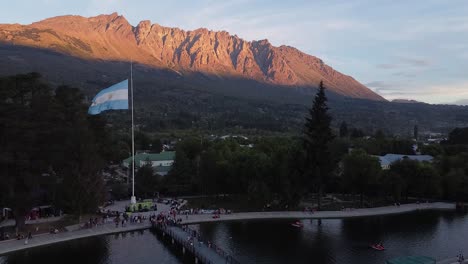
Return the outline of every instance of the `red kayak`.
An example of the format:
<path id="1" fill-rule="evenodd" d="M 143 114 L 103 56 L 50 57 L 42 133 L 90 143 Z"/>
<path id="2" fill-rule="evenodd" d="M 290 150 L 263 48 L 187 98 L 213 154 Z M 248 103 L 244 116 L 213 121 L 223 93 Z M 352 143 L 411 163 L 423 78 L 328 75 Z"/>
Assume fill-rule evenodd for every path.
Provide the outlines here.
<path id="1" fill-rule="evenodd" d="M 370 247 L 376 250 L 381 251 L 385 250 L 385 247 L 383 245 L 379 245 L 375 244 L 377 245 L 370 245 Z"/>
<path id="2" fill-rule="evenodd" d="M 303 225 L 300 221 L 296 221 L 296 222 L 291 224 L 291 226 L 299 228 L 302 228 L 303 226 Z"/>

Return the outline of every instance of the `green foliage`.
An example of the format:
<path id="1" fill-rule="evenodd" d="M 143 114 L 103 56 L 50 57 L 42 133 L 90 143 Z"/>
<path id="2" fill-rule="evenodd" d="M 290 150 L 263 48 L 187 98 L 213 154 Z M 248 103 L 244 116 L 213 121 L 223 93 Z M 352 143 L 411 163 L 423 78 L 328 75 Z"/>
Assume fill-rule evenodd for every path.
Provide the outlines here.
<path id="1" fill-rule="evenodd" d="M 417 125 L 415 125 L 413 131 L 413 136 L 415 140 L 418 140 L 419 136 L 419 130 Z"/>
<path id="2" fill-rule="evenodd" d="M 438 197 L 440 190 L 439 188 L 441 181 L 439 174 L 433 166 L 427 163 L 423 163 L 416 161 L 408 159 L 404 159 L 391 164 L 390 171 L 400 177 L 398 178 L 403 180 L 404 184 L 402 184 L 401 188 L 406 197 L 410 196 L 417 197 Z"/>
<path id="3" fill-rule="evenodd" d="M 361 138 L 365 137 L 365 132 L 360 129 L 356 128 L 352 128 L 350 133 L 350 137 L 353 138 Z"/>
<path id="4" fill-rule="evenodd" d="M 464 128 L 456 128 L 449 133 L 449 137 L 447 143 L 452 144 L 468 144 L 468 127 Z"/>
<path id="5" fill-rule="evenodd" d="M 54 203 L 66 211 L 79 214 L 87 212 L 93 212 L 103 200 L 103 180 L 98 174 L 104 165 L 109 153 L 107 132 L 104 127 L 104 122 L 98 117 L 87 116 L 87 106 L 83 104 L 83 97 L 78 89 L 66 87 L 58 87 L 54 94 L 49 86 L 41 81 L 39 74 L 29 73 L 0 79 L 0 138 L 2 146 L 0 156 L 0 179 L 2 183 L 0 193 L 0 202 L 13 208 L 20 226 L 24 223 L 24 214 L 34 206 L 46 203 Z"/>
<path id="6" fill-rule="evenodd" d="M 325 88 L 322 81 L 320 82 L 319 89 L 316 95 L 312 106 L 306 119 L 304 135 L 303 140 L 303 144 L 306 156 L 306 167 L 304 171 L 310 180 L 310 186 L 314 186 L 318 192 L 318 206 L 320 209 L 321 203 L 321 197 L 324 187 L 328 182 L 334 169 L 334 164 L 329 146 L 334 137 L 330 126 L 332 118 L 328 112 L 327 99 L 325 93 Z"/>
<path id="7" fill-rule="evenodd" d="M 440 156 L 444 154 L 444 149 L 441 145 L 437 144 L 431 144 L 427 145 L 420 145 L 418 148 L 422 155 L 430 155 L 434 157 L 436 157 Z"/>
<path id="8" fill-rule="evenodd" d="M 368 154 L 381 156 L 389 153 L 396 154 L 414 155 L 413 145 L 413 141 L 405 139 L 401 139 L 385 138 L 382 133 L 377 132 L 376 138 L 363 139 L 365 138 L 351 140 L 354 148 L 361 149 L 365 150 Z"/>
<path id="9" fill-rule="evenodd" d="M 108 186 L 110 187 L 111 195 L 112 193 L 112 198 L 117 200 L 124 199 L 128 199 L 129 195 L 130 197 L 129 187 L 126 183 L 118 182 L 108 182 Z"/>
<path id="10" fill-rule="evenodd" d="M 348 137 L 349 133 L 347 124 L 344 120 L 340 125 L 339 131 L 339 135 L 341 138 L 345 138 Z"/>
<path id="11" fill-rule="evenodd" d="M 188 193 L 192 192 L 204 194 L 222 194 L 222 193 L 247 195 L 253 204 L 260 207 L 275 200 L 277 204 L 287 204 L 292 205 L 298 203 L 303 187 L 297 178 L 296 160 L 292 158 L 298 146 L 298 142 L 292 139 L 280 138 L 263 138 L 256 140 L 253 147 L 239 144 L 236 139 L 216 140 L 201 144 L 200 140 L 188 139 L 184 140 L 178 144 L 174 166 L 164 183 L 165 187 L 169 190 Z"/>
<path id="12" fill-rule="evenodd" d="M 440 161 L 438 164 L 438 169 L 442 177 L 442 194 L 445 199 L 448 199 L 460 201 L 468 201 L 468 152 L 463 148 L 458 148 L 459 152 L 454 152 L 453 149 L 450 151 L 445 150 L 446 153 L 440 157 Z"/>
<path id="13" fill-rule="evenodd" d="M 354 150 L 348 155 L 344 157 L 343 164 L 344 169 L 343 172 L 343 183 L 346 190 L 350 190 L 354 192 L 359 193 L 361 197 L 361 207 L 363 204 L 363 195 L 367 192 L 372 189 L 371 187 L 376 185 L 381 171 L 380 163 L 378 159 L 367 154 L 362 150 Z"/>
<path id="14" fill-rule="evenodd" d="M 163 149 L 163 145 L 160 139 L 158 138 L 154 138 L 156 139 L 153 139 L 151 143 L 151 147 L 150 150 L 154 153 L 160 153 Z"/>
<path id="15" fill-rule="evenodd" d="M 149 198 L 154 197 L 159 188 L 159 176 L 154 173 L 153 169 L 150 164 L 146 164 L 146 165 L 140 168 L 135 176 L 135 192 L 142 198 Z"/>

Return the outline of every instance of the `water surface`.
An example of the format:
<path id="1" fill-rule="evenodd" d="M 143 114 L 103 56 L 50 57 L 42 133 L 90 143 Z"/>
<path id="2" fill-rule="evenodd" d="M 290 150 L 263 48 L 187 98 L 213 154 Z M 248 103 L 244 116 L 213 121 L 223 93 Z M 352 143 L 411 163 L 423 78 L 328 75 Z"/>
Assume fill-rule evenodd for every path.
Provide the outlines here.
<path id="1" fill-rule="evenodd" d="M 386 259 L 406 255 L 425 255 L 440 259 L 456 256 L 461 250 L 468 256 L 468 217 L 454 213 L 425 211 L 416 213 L 388 216 L 339 220 L 303 220 L 304 228 L 291 227 L 291 221 L 276 221 L 270 220 L 215 223 L 208 223 L 191 226 L 199 231 L 204 238 L 219 245 L 242 263 L 277 263 L 300 264 L 304 263 L 325 264 L 366 264 L 385 263 Z M 31 263 L 66 264 L 148 264 L 159 263 L 166 264 L 191 263 L 180 256 L 180 252 L 171 246 L 160 241 L 150 230 L 114 235 L 82 239 L 23 251 L 0 257 L 0 264 Z M 369 248 L 370 243 L 382 242 L 387 249 L 383 252 L 375 251 Z"/>

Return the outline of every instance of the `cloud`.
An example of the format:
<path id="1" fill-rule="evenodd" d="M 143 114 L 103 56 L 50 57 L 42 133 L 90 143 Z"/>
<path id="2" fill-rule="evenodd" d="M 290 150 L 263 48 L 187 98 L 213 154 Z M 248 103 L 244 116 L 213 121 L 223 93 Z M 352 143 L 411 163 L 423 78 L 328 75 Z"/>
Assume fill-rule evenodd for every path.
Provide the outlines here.
<path id="1" fill-rule="evenodd" d="M 413 78 L 417 77 L 417 74 L 407 72 L 399 71 L 401 72 L 396 72 L 391 75 L 395 76 L 409 78 Z"/>
<path id="2" fill-rule="evenodd" d="M 431 61 L 430 61 L 426 59 L 408 58 L 400 58 L 400 61 L 404 64 L 409 65 L 407 66 L 418 67 L 424 67 L 428 66 L 432 64 Z"/>
<path id="3" fill-rule="evenodd" d="M 357 30 L 361 30 L 369 27 L 370 26 L 366 23 L 361 22 L 353 20 L 337 19 L 338 20 L 334 20 L 324 21 L 323 25 L 325 29 L 332 30 L 341 31 L 348 30 L 346 31 Z"/>
<path id="4" fill-rule="evenodd" d="M 453 103 L 461 100 L 465 102 L 464 98 L 468 98 L 468 82 L 461 82 L 459 83 L 443 84 L 429 86 L 411 85 L 413 86 L 393 85 L 384 85 L 378 88 L 376 91 L 387 99 L 400 99 L 398 98 L 413 99 L 419 101 L 431 103 L 444 103 L 451 102 Z"/>
<path id="5" fill-rule="evenodd" d="M 425 68 L 432 65 L 432 61 L 428 59 L 424 58 L 416 58 L 406 57 L 398 56 L 400 57 L 396 57 L 396 61 L 393 63 L 387 63 L 377 64 L 376 67 L 380 69 L 384 69 L 386 70 L 390 69 L 415 68 Z"/>
<path id="6" fill-rule="evenodd" d="M 399 64 L 395 64 L 385 63 L 383 64 L 377 64 L 376 67 L 382 69 L 392 69 L 399 68 L 400 66 Z"/>
<path id="7" fill-rule="evenodd" d="M 374 81 L 364 84 L 368 87 L 377 89 L 388 88 L 392 87 L 392 85 L 386 82 L 380 81 Z"/>
<path id="8" fill-rule="evenodd" d="M 464 99 L 461 99 L 454 102 L 452 102 L 452 104 L 461 105 L 463 105 L 468 106 L 468 98 Z"/>

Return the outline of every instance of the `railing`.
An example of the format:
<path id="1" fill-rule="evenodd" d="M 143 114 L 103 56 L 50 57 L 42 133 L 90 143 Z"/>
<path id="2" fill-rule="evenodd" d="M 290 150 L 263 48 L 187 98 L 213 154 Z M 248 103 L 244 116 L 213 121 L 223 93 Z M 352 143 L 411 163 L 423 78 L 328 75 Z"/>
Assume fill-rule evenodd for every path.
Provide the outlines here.
<path id="1" fill-rule="evenodd" d="M 187 240 L 176 235 L 173 231 L 162 224 L 153 224 L 162 231 L 169 235 L 174 241 L 180 244 L 189 251 L 197 258 L 202 262 L 200 263 L 215 264 L 208 257 L 204 255 L 200 252 L 196 250 L 194 242 Z M 217 254 L 225 259 L 225 264 L 241 264 L 236 260 L 229 254 L 215 244 L 202 240 L 201 236 L 194 230 L 187 227 L 181 229 L 186 233 L 192 237 L 197 239 L 198 242 L 208 247 L 213 250 Z"/>
<path id="2" fill-rule="evenodd" d="M 191 236 L 197 238 L 197 241 L 201 242 L 206 245 L 210 245 L 209 248 L 213 249 L 216 253 L 226 259 L 226 263 L 239 264 L 241 264 L 236 260 L 235 260 L 230 254 L 226 252 L 220 247 L 213 243 L 209 243 L 209 242 L 203 240 L 199 234 L 199 233 L 194 230 L 193 230 L 188 227 L 182 228 L 182 229 Z"/>

